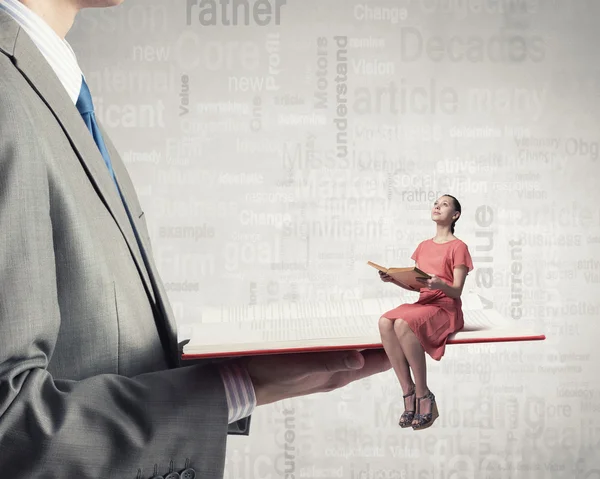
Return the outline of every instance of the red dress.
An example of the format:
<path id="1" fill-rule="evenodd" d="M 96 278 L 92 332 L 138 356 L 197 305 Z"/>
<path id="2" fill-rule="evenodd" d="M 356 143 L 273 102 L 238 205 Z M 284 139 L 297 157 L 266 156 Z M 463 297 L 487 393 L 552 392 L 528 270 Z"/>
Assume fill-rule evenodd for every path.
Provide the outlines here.
<path id="1" fill-rule="evenodd" d="M 426 286 L 421 288 L 418 300 L 414 303 L 403 304 L 387 312 L 383 316 L 389 319 L 403 319 L 409 326 L 419 340 L 425 351 L 435 360 L 439 361 L 444 354 L 446 342 L 449 335 L 463 328 L 464 324 L 461 299 L 449 297 L 440 290 L 429 290 Z M 456 266 L 466 265 L 469 273 L 473 268 L 472 259 L 466 244 L 459 239 L 455 239 L 442 244 L 435 243 L 431 238 L 420 243 L 411 257 L 422 271 L 435 275 L 448 284 L 453 285 L 453 271 Z"/>

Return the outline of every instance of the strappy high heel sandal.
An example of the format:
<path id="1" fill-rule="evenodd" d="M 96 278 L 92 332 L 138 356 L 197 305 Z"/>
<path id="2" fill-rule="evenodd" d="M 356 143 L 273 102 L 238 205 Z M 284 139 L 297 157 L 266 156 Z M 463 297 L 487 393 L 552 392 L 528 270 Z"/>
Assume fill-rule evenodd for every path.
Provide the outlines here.
<path id="1" fill-rule="evenodd" d="M 402 414 L 399 420 L 399 426 L 403 428 L 411 427 L 415 414 L 414 405 L 412 410 L 406 410 Z M 404 400 L 407 398 L 416 394 L 415 388 L 413 387 L 412 391 L 405 395 L 402 396 Z M 404 401 L 405 410 L 406 409 L 406 402 Z"/>
<path id="2" fill-rule="evenodd" d="M 431 426 L 439 416 L 434 394 L 429 390 L 428 393 L 421 397 L 417 398 L 417 412 L 414 418 L 417 421 L 416 424 L 412 424 L 413 430 L 420 430 L 425 429 Z M 429 413 L 421 414 L 420 411 L 420 401 L 424 399 L 429 399 L 431 403 L 431 408 Z"/>

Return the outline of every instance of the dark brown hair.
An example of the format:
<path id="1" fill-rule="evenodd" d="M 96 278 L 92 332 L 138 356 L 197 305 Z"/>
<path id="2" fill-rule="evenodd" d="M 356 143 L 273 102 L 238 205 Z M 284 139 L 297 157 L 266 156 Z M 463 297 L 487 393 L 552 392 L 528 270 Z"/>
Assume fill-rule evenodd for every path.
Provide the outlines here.
<path id="1" fill-rule="evenodd" d="M 459 201 L 453 196 L 448 194 L 446 194 L 442 195 L 448 197 L 452 198 L 454 205 L 455 210 L 461 213 L 461 206 Z M 459 218 L 460 220 L 460 216 L 452 223 L 451 227 L 451 231 L 454 235 L 455 225 Z"/>

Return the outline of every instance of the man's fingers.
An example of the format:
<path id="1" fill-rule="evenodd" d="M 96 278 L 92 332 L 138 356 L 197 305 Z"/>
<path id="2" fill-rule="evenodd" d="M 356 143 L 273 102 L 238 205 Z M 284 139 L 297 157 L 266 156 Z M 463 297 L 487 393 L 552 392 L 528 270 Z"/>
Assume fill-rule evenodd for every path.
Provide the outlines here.
<path id="1" fill-rule="evenodd" d="M 321 353 L 305 353 L 289 355 L 286 359 L 291 368 L 291 375 L 296 377 L 316 373 L 333 373 L 343 371 L 351 371 L 362 368 L 365 364 L 365 360 L 362 354 L 357 351 L 329 351 Z"/>
<path id="2" fill-rule="evenodd" d="M 384 350 L 369 350 L 363 352 L 364 362 L 363 367 L 358 370 L 339 372 L 339 382 L 338 387 L 342 387 L 354 381 L 363 379 L 369 376 L 387 371 L 392 367 L 388 357 Z"/>
<path id="3" fill-rule="evenodd" d="M 320 371 L 327 372 L 342 372 L 346 371 L 350 374 L 358 376 L 357 379 L 388 370 L 392 367 L 385 350 L 381 349 L 368 349 L 357 351 L 331 352 L 323 353 L 324 357 L 318 358 L 318 354 L 313 355 L 316 367 L 321 367 Z"/>
<path id="4" fill-rule="evenodd" d="M 257 399 L 260 395 L 260 404 L 267 404 L 288 397 L 293 397 L 322 392 L 328 392 L 345 386 L 352 382 L 390 369 L 391 365 L 384 350 L 358 350 L 317 353 L 280 354 L 269 358 L 269 365 L 260 355 L 249 359 L 247 366 L 257 392 Z M 278 366 L 273 368 L 273 362 Z"/>
<path id="5" fill-rule="evenodd" d="M 271 363 L 277 363 L 277 369 L 285 375 L 285 379 L 299 379 L 317 373 L 327 373 L 343 375 L 342 381 L 347 383 L 376 373 L 385 371 L 391 367 L 388 357 L 383 350 L 366 350 L 360 351 L 353 350 L 351 351 L 338 351 L 315 353 L 281 354 L 268 358 Z M 264 372 L 270 368 L 269 364 L 263 364 L 263 357 L 255 357 L 250 361 L 254 362 L 253 368 L 257 367 Z"/>
<path id="6" fill-rule="evenodd" d="M 361 377 L 365 377 L 379 372 L 383 372 L 391 368 L 391 364 L 385 350 L 381 349 L 364 350 L 362 354 L 364 361 L 363 367 L 358 371 L 351 372 Z"/>
<path id="7" fill-rule="evenodd" d="M 340 359 L 336 359 L 331 365 L 332 369 L 327 369 L 329 370 L 338 371 L 346 369 L 353 370 L 360 369 L 364 366 L 365 362 L 364 356 L 360 352 L 356 351 L 351 351 L 343 353 L 343 357 L 340 356 Z"/>
<path id="8" fill-rule="evenodd" d="M 306 366 L 308 367 L 309 372 L 329 372 L 331 373 L 343 371 L 349 371 L 359 369 L 363 367 L 365 362 L 363 355 L 357 351 L 342 351 L 338 352 L 328 352 L 322 355 L 314 355 Z"/>

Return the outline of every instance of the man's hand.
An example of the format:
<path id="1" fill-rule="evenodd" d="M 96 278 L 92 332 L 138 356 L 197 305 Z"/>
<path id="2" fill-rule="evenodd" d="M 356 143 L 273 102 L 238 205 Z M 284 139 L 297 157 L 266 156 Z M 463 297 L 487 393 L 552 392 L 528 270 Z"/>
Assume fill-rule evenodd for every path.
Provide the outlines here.
<path id="1" fill-rule="evenodd" d="M 362 379 L 371 375 L 383 372 L 391 368 L 389 360 L 384 350 L 366 350 L 361 352 L 353 351 L 314 353 L 304 353 L 256 356 L 243 359 L 253 383 L 257 401 L 257 406 L 271 403 L 288 398 L 323 392 L 329 392 L 345 386 L 354 381 Z"/>

